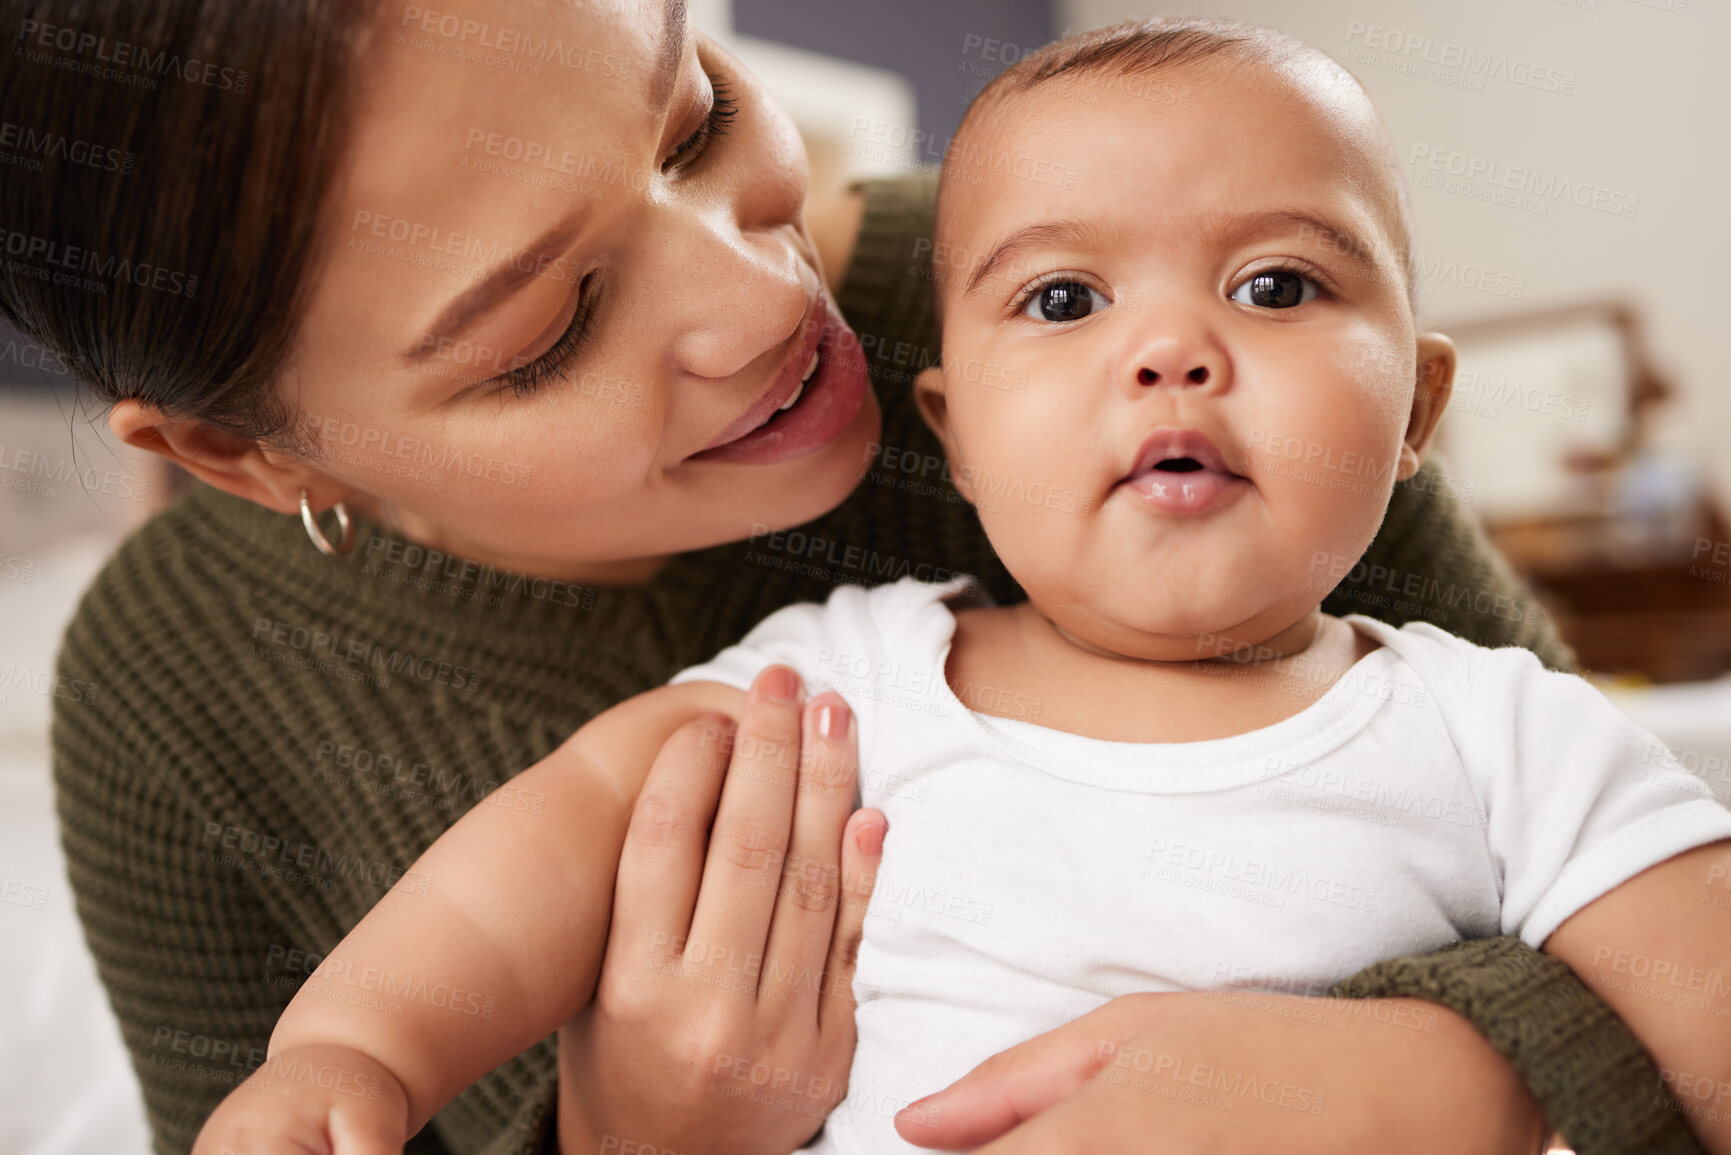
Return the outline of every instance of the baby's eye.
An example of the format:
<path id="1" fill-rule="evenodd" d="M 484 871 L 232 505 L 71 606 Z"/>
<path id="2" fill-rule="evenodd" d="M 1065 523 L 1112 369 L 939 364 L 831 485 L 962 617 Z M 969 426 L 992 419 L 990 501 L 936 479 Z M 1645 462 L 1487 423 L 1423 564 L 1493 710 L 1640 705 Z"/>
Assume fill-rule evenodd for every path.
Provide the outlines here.
<path id="1" fill-rule="evenodd" d="M 1306 277 L 1289 269 L 1269 269 L 1253 275 L 1236 289 L 1230 298 L 1240 303 L 1271 309 L 1293 308 L 1316 298 L 1316 284 Z M 1247 290 L 1250 300 L 1243 297 Z"/>
<path id="2" fill-rule="evenodd" d="M 1061 281 L 1046 284 L 1033 292 L 1024 304 L 1022 315 L 1051 322 L 1059 323 L 1078 320 L 1108 306 L 1109 302 L 1100 292 L 1080 282 Z"/>

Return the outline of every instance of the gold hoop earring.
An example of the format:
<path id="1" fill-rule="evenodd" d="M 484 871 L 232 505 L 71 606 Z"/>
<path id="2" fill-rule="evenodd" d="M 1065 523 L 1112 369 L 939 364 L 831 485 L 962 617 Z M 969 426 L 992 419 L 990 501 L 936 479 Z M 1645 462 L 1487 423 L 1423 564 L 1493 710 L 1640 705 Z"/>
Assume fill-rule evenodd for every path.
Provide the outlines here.
<path id="1" fill-rule="evenodd" d="M 353 535 L 351 519 L 344 503 L 338 502 L 331 508 L 337 517 L 340 534 L 340 540 L 334 545 L 325 537 L 311 508 L 307 491 L 302 489 L 300 495 L 300 506 L 303 525 L 309 537 L 320 552 L 328 556 L 346 554 L 353 545 Z"/>

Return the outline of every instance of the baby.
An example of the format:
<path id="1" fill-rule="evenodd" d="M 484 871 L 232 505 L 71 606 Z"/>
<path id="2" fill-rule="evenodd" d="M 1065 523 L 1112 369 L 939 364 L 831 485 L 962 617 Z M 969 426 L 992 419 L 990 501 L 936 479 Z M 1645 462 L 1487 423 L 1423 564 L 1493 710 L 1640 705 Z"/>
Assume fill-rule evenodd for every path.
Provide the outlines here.
<path id="1" fill-rule="evenodd" d="M 786 607 L 716 658 L 585 726 L 537 783 L 551 793 L 534 833 L 488 806 L 464 817 L 417 866 L 439 880 L 439 903 L 391 894 L 340 944 L 328 965 L 403 960 L 476 990 L 533 991 L 560 973 L 569 989 L 494 1018 L 458 1018 L 411 1004 L 395 1018 L 300 994 L 286 1011 L 272 1046 L 326 1044 L 372 1057 L 420 1112 L 568 1020 L 593 991 L 623 826 L 656 734 L 779 663 L 847 698 L 857 721 L 864 803 L 886 811 L 890 827 L 854 980 L 859 1038 L 847 1100 L 827 1119 L 818 1150 L 877 1151 L 905 1148 L 881 1102 L 905 1103 L 940 1089 L 992 1054 L 1131 992 L 1247 988 L 1311 995 L 1376 960 L 1478 937 L 1515 933 L 1590 978 L 1602 962 L 1635 951 L 1682 975 L 1711 975 L 1731 957 L 1731 922 L 1698 911 L 1706 885 L 1731 863 L 1731 815 L 1656 742 L 1579 678 L 1548 671 L 1526 650 L 1482 648 L 1433 628 L 1320 612 L 1335 577 L 1371 543 L 1395 485 L 1417 471 L 1448 399 L 1455 357 L 1447 337 L 1415 332 L 1405 199 L 1387 131 L 1357 83 L 1323 54 L 1268 29 L 1178 18 L 1090 31 L 1025 58 L 981 93 L 946 159 L 933 258 L 943 324 L 943 365 L 918 376 L 918 402 L 1026 603 L 982 606 L 969 579 L 837 590 L 825 604 Z M 1715 1017 L 1629 985 L 1599 989 L 1668 1070 L 1731 1082 L 1731 1052 Z M 1731 1151 L 1731 1123 L 1694 1120 L 1712 1150 Z M 1321 1111 L 1314 1088 L 1280 1087 L 1282 1105 Z M 557 914 L 536 896 L 550 872 L 561 888 Z M 236 1128 L 232 1097 L 205 1129 Z M 1135 1077 L 1156 1082 L 1175 1073 L 1133 1063 Z M 1247 1083 L 1204 1088 L 1226 1103 Z"/>

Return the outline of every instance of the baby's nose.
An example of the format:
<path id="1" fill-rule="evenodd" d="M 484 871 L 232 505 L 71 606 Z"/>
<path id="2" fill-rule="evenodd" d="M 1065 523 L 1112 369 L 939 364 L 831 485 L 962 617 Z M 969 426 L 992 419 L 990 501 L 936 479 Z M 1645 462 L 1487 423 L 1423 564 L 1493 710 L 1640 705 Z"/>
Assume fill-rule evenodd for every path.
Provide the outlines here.
<path id="1" fill-rule="evenodd" d="M 1196 365 L 1187 371 L 1182 378 L 1186 383 L 1198 385 L 1207 384 L 1211 372 L 1206 365 Z M 1161 372 L 1144 365 L 1137 370 L 1138 384 L 1150 386 L 1161 383 Z"/>

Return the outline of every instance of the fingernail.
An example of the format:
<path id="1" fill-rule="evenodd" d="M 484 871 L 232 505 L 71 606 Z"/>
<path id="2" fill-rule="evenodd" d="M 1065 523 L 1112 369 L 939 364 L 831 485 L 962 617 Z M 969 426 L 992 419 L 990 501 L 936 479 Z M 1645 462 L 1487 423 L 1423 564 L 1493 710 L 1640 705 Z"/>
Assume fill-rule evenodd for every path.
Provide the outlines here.
<path id="1" fill-rule="evenodd" d="M 818 729 L 821 736 L 827 739 L 847 739 L 850 729 L 851 713 L 845 704 L 824 704 L 818 711 Z"/>
<path id="2" fill-rule="evenodd" d="M 762 687 L 766 698 L 777 701 L 792 701 L 796 695 L 798 690 L 798 681 L 793 671 L 785 667 L 774 668 L 763 680 Z"/>
<path id="3" fill-rule="evenodd" d="M 881 852 L 885 831 L 885 827 L 875 824 L 869 824 L 859 828 L 856 833 L 856 843 L 863 854 L 872 857 L 876 856 Z"/>

